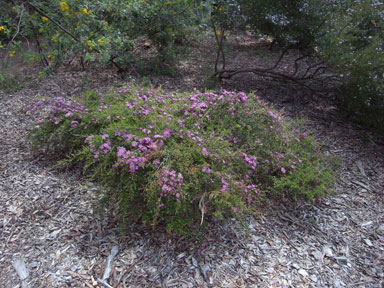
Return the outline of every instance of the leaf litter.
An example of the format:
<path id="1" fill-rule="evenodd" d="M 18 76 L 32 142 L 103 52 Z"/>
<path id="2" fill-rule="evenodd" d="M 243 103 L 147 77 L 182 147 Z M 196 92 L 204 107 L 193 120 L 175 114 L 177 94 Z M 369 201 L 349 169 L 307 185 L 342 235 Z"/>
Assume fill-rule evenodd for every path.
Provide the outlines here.
<path id="1" fill-rule="evenodd" d="M 102 81 L 82 72 L 62 72 L 41 81 L 38 87 L 28 87 L 10 95 L 0 92 L 0 222 L 0 287 L 208 287 L 377 287 L 384 277 L 384 211 L 383 207 L 384 181 L 384 145 L 369 145 L 361 135 L 362 129 L 338 116 L 332 109 L 318 109 L 319 105 L 329 106 L 328 101 L 305 103 L 301 101 L 287 101 L 281 87 L 258 89 L 263 97 L 271 100 L 289 116 L 307 119 L 307 127 L 320 142 L 325 151 L 342 159 L 341 180 L 336 186 L 337 194 L 331 195 L 316 205 L 306 203 L 293 209 L 282 204 L 271 203 L 260 208 L 260 214 L 245 219 L 245 228 L 234 218 L 223 223 L 212 223 L 204 237 L 179 238 L 135 224 L 122 234 L 111 215 L 100 218 L 95 207 L 98 199 L 94 192 L 97 188 L 84 185 L 81 178 L 72 171 L 58 171 L 49 160 L 31 154 L 26 137 L 36 117 L 27 113 L 27 108 L 42 96 L 72 97 L 80 93 L 79 79 L 87 79 L 96 86 L 103 82 L 105 87 L 116 87 L 118 80 L 110 73 L 98 74 Z M 241 78 L 240 88 L 256 89 L 261 87 L 249 86 L 253 78 Z M 235 83 L 228 81 L 222 85 L 234 88 Z"/>

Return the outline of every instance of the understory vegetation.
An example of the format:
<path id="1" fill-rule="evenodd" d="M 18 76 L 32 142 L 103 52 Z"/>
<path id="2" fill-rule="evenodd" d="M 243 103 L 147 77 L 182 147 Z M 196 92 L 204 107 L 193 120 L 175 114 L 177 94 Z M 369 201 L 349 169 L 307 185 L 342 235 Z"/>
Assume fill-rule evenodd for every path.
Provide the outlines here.
<path id="1" fill-rule="evenodd" d="M 91 90 L 76 100 L 53 99 L 49 98 L 38 101 L 31 111 L 42 109 L 49 112 L 47 117 L 42 119 L 31 135 L 35 149 L 62 159 L 61 165 L 81 164 L 89 179 L 103 185 L 103 201 L 119 207 L 122 220 L 142 218 L 144 222 L 152 225 L 165 224 L 169 231 L 183 232 L 214 217 L 220 219 L 227 215 L 239 215 L 243 212 L 252 212 L 254 204 L 268 197 L 283 200 L 315 200 L 329 193 L 333 182 L 334 174 L 325 156 L 320 154 L 313 140 L 286 120 L 280 114 L 254 95 L 224 91 L 220 93 L 207 92 L 184 93 L 165 93 L 160 90 L 128 84 L 117 91 L 101 95 Z"/>
<path id="2" fill-rule="evenodd" d="M 3 0 L 0 9 L 0 50 L 2 57 L 0 76 L 0 89 L 12 93 L 17 85 L 11 84 L 17 80 L 1 71 L 18 59 L 31 63 L 41 63 L 42 68 L 37 77 L 43 77 L 59 66 L 76 67 L 82 69 L 113 68 L 124 77 L 141 71 L 174 73 L 173 65 L 184 56 L 191 42 L 201 37 L 211 37 L 216 44 L 216 57 L 210 80 L 220 81 L 244 73 L 253 73 L 265 79 L 287 82 L 316 95 L 329 95 L 336 98 L 339 108 L 350 118 L 384 134 L 384 4 L 377 0 L 326 0 L 207 0 L 159 0 L 155 1 L 135 0 L 49 0 Z M 130 84 L 117 91 L 101 95 L 90 91 L 75 101 L 47 98 L 37 103 L 35 108 L 50 106 L 49 114 L 31 134 L 36 149 L 59 157 L 63 165 L 75 164 L 83 167 L 87 176 L 103 185 L 103 199 L 118 204 L 123 219 L 140 218 L 151 225 L 166 224 L 169 230 L 180 231 L 211 218 L 251 210 L 252 204 L 266 197 L 276 197 L 283 200 L 300 199 L 314 200 L 325 195 L 332 185 L 334 177 L 327 163 L 312 140 L 254 95 L 224 91 L 218 92 L 170 93 Z M 254 38 L 270 39 L 270 51 L 276 51 L 277 61 L 266 67 L 227 67 L 227 35 L 234 35 L 245 31 Z M 282 64 L 288 55 L 297 55 L 288 70 Z M 150 51 L 144 58 L 138 51 Z"/>
<path id="3" fill-rule="evenodd" d="M 196 0 L 154 1 L 132 0 L 109 0 L 99 1 L 81 0 L 55 1 L 38 0 L 32 1 L 4 0 L 0 9 L 0 49 L 5 51 L 2 65 L 7 65 L 18 55 L 28 62 L 40 61 L 45 68 L 40 76 L 50 72 L 57 65 L 77 65 L 85 69 L 113 66 L 119 72 L 146 71 L 152 73 L 168 71 L 172 74 L 172 65 L 178 58 L 179 52 L 185 52 L 189 45 L 202 31 L 211 30 L 217 43 L 217 57 L 213 75 L 219 79 L 231 78 L 234 74 L 253 73 L 278 81 L 287 81 L 316 93 L 334 93 L 337 97 L 341 110 L 355 120 L 383 133 L 384 109 L 384 28 L 384 4 L 378 0 L 340 1 L 326 0 L 275 0 L 271 1 L 247 0 L 214 0 L 204 1 Z M 225 61 L 225 31 L 251 31 L 255 37 L 268 37 L 272 38 L 271 49 L 280 49 L 281 58 L 271 67 L 227 69 Z M 294 64 L 296 71 L 283 73 L 277 69 L 280 62 L 291 49 L 300 52 Z M 154 47 L 149 64 L 134 53 L 134 49 L 145 49 L 145 47 Z M 26 41 L 36 42 L 37 52 L 26 49 L 21 44 Z"/>

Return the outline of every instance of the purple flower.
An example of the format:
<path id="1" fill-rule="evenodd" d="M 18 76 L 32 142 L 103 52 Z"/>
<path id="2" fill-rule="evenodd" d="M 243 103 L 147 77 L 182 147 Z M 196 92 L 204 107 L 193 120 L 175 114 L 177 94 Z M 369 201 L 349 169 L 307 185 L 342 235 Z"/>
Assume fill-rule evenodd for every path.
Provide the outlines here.
<path id="1" fill-rule="evenodd" d="M 228 189 L 229 185 L 225 180 L 226 179 L 222 178 L 221 177 L 222 187 L 220 191 L 223 193 Z"/>
<path id="2" fill-rule="evenodd" d="M 204 172 L 208 174 L 212 173 L 211 172 L 211 169 L 208 167 L 204 166 L 202 169 L 202 172 Z"/>
<path id="3" fill-rule="evenodd" d="M 117 155 L 118 159 L 120 157 L 125 157 L 123 156 L 127 155 L 127 150 L 123 147 L 119 146 L 117 149 Z"/>
<path id="4" fill-rule="evenodd" d="M 244 92 L 239 92 L 238 95 L 237 95 L 240 102 L 244 103 L 246 102 L 248 98 Z"/>
<path id="5" fill-rule="evenodd" d="M 112 148 L 111 147 L 111 141 L 108 140 L 99 147 L 99 150 L 101 150 L 105 153 L 103 154 L 106 154 L 110 152 Z"/>
<path id="6" fill-rule="evenodd" d="M 78 121 L 72 121 L 71 124 L 72 129 L 73 128 L 77 126 L 78 125 Z"/>
<path id="7" fill-rule="evenodd" d="M 281 121 L 281 117 L 275 114 L 271 111 L 268 112 L 271 117 L 275 119 L 279 122 Z"/>
<path id="8" fill-rule="evenodd" d="M 108 134 L 103 134 L 102 137 L 103 140 L 107 139 L 109 136 Z"/>
<path id="9" fill-rule="evenodd" d="M 209 153 L 205 147 L 204 148 L 203 146 L 202 151 L 203 156 L 208 157 L 209 155 Z"/>
<path id="10" fill-rule="evenodd" d="M 160 165 L 160 161 L 156 160 L 153 161 L 153 165 L 154 165 L 156 169 L 158 169 Z"/>
<path id="11" fill-rule="evenodd" d="M 87 143 L 93 140 L 94 138 L 94 136 L 90 136 L 86 137 L 86 139 L 84 141 L 84 143 Z"/>
<path id="12" fill-rule="evenodd" d="M 283 167 L 282 166 L 281 171 L 284 175 L 286 173 L 286 169 Z"/>
<path id="13" fill-rule="evenodd" d="M 171 136 L 171 130 L 169 129 L 165 129 L 163 132 L 163 136 L 166 138 L 170 138 Z"/>
<path id="14" fill-rule="evenodd" d="M 131 109 L 135 108 L 135 104 L 131 102 L 127 102 L 125 103 L 126 107 L 129 107 L 127 108 Z"/>
<path id="15" fill-rule="evenodd" d="M 159 175 L 158 184 L 161 189 L 163 193 L 162 197 L 169 197 L 173 195 L 177 198 L 181 197 L 179 192 L 183 184 L 183 177 L 181 173 L 178 173 L 176 178 L 176 171 L 169 171 L 165 169 L 163 169 Z"/>
<path id="16" fill-rule="evenodd" d="M 257 159 L 256 156 L 249 156 L 245 153 L 242 153 L 243 159 L 246 164 L 253 170 L 256 170 L 257 163 Z"/>

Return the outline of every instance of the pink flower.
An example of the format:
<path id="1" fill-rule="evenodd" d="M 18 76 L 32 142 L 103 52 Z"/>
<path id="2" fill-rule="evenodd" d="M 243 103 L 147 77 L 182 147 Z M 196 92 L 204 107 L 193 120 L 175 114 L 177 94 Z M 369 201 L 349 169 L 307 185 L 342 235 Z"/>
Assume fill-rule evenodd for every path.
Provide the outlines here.
<path id="1" fill-rule="evenodd" d="M 170 138 L 171 136 L 171 130 L 169 129 L 165 129 L 163 132 L 163 136 L 167 138 Z"/>
<path id="2" fill-rule="evenodd" d="M 283 167 L 282 166 L 281 171 L 284 175 L 286 173 L 286 169 Z"/>
<path id="3" fill-rule="evenodd" d="M 205 166 L 202 168 L 202 172 L 204 172 L 208 174 L 212 173 L 211 172 L 210 168 Z"/>
<path id="4" fill-rule="evenodd" d="M 130 102 L 126 102 L 125 104 L 127 108 L 128 107 L 129 109 L 133 109 L 135 106 L 135 104 Z"/>

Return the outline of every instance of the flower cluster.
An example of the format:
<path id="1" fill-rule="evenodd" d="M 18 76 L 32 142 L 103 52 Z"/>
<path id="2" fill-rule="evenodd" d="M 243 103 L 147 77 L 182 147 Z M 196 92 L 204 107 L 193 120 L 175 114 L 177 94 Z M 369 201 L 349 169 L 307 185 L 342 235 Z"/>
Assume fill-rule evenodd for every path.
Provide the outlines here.
<path id="1" fill-rule="evenodd" d="M 242 155 L 244 161 L 252 170 L 256 170 L 257 162 L 257 157 L 255 156 L 250 156 L 243 152 Z"/>
<path id="2" fill-rule="evenodd" d="M 67 133 L 70 150 L 78 145 L 79 152 L 72 155 L 72 161 L 78 161 L 77 157 L 84 160 L 88 167 L 95 167 L 96 175 L 121 197 L 128 197 L 125 201 L 134 207 L 139 203 L 144 206 L 137 208 L 154 221 L 177 222 L 177 218 L 196 217 L 196 210 L 204 214 L 218 215 L 225 211 L 239 212 L 248 207 L 264 193 L 270 191 L 279 191 L 283 194 L 290 193 L 312 197 L 322 194 L 327 185 L 318 153 L 310 146 L 310 138 L 298 130 L 289 129 L 278 112 L 270 108 L 257 97 L 223 90 L 219 93 L 206 92 L 202 93 L 195 92 L 187 96 L 136 87 L 131 83 L 119 89 L 116 95 L 101 96 L 97 94 L 92 95 L 93 102 L 85 107 L 79 103 L 62 99 L 45 99 L 35 104 L 32 111 L 49 104 L 48 116 L 40 125 L 39 131 L 49 126 L 48 133 L 52 133 L 55 128 L 76 129 L 76 133 Z M 51 137 L 47 137 L 42 140 L 50 141 Z M 129 197 L 125 193 L 131 193 Z"/>
<path id="3" fill-rule="evenodd" d="M 60 121 L 67 118 L 76 119 L 71 122 L 71 127 L 75 127 L 79 124 L 78 120 L 82 119 L 82 115 L 87 114 L 89 110 L 85 108 L 81 103 L 74 101 L 67 101 L 60 97 L 52 99 L 44 99 L 35 103 L 30 110 L 30 112 L 34 112 L 38 109 L 44 106 L 50 105 L 50 116 L 48 119 L 48 121 L 58 125 Z"/>
<path id="4" fill-rule="evenodd" d="M 159 176 L 158 180 L 158 184 L 162 192 L 161 192 L 160 196 L 164 198 L 167 198 L 174 197 L 178 199 L 182 196 L 181 195 L 180 191 L 182 187 L 183 183 L 183 175 L 180 173 L 178 173 L 174 170 L 170 171 L 166 169 L 162 169 Z"/>

